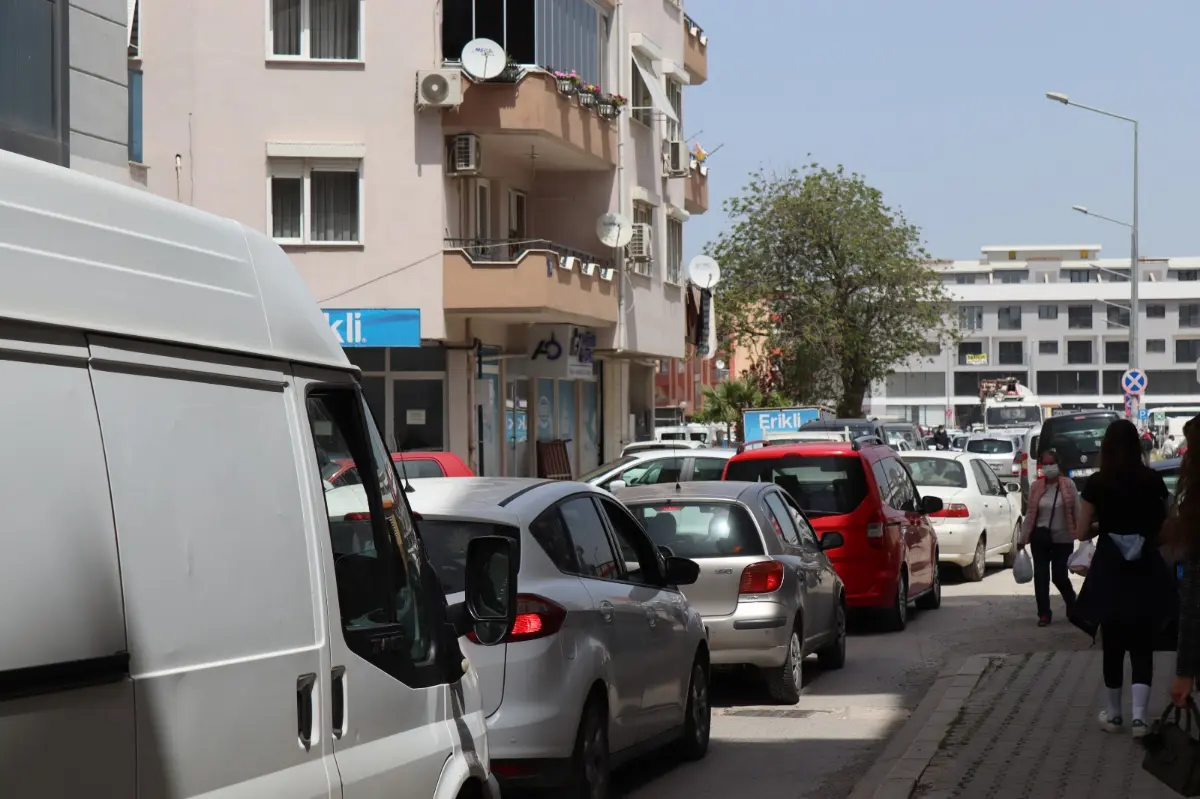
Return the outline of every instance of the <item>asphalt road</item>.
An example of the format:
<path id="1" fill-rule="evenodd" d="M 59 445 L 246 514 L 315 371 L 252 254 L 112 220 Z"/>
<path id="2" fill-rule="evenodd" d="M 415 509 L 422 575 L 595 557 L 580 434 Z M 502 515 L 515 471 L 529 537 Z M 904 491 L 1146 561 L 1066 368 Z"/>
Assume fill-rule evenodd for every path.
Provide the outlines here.
<path id="1" fill-rule="evenodd" d="M 845 669 L 823 673 L 814 661 L 806 664 L 806 689 L 796 706 L 771 705 L 757 680 L 734 676 L 717 679 L 713 687 L 714 716 L 711 746 L 706 760 L 682 765 L 665 757 L 652 757 L 617 774 L 616 784 L 631 799 L 703 799 L 743 793 L 787 799 L 846 797 L 877 756 L 890 735 L 906 720 L 947 660 L 974 654 L 1086 649 L 1092 642 L 1065 621 L 1061 601 L 1055 596 L 1055 623 L 1046 628 L 1037 628 L 1032 585 L 1016 585 L 1009 570 L 992 570 L 980 583 L 957 583 L 954 569 L 947 572 L 940 610 L 911 613 L 907 631 L 883 634 L 870 618 L 855 619 L 849 644 Z"/>

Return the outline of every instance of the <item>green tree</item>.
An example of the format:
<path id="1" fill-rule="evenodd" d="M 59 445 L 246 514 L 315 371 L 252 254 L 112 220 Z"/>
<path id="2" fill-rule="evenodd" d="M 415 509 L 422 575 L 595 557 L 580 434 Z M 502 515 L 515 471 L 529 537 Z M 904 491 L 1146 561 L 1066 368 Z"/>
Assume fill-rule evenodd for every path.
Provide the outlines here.
<path id="1" fill-rule="evenodd" d="M 783 174 L 753 173 L 741 195 L 725 202 L 731 225 L 708 250 L 723 265 L 717 305 L 719 337 L 728 342 L 751 337 L 767 343 L 766 351 L 777 352 L 777 380 L 784 392 L 806 404 L 820 401 L 833 402 L 841 416 L 861 416 L 863 400 L 872 382 L 886 377 L 905 359 L 928 352 L 931 345 L 956 341 L 957 328 L 950 323 L 948 297 L 921 244 L 920 231 L 857 174 L 812 164 Z"/>
<path id="2" fill-rule="evenodd" d="M 702 392 L 703 402 L 701 411 L 693 418 L 703 423 L 724 424 L 727 431 L 733 431 L 739 441 L 743 440 L 742 417 L 744 411 L 757 408 L 786 407 L 793 404 L 782 395 L 775 392 L 763 392 L 751 378 L 737 378 L 724 381 L 713 387 L 705 387 Z"/>

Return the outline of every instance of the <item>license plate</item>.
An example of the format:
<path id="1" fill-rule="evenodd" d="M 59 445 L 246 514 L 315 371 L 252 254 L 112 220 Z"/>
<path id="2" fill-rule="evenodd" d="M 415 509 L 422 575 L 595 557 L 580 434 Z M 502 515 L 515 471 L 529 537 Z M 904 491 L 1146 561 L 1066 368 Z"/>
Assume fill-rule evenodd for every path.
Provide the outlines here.
<path id="1" fill-rule="evenodd" d="M 1096 473 L 1098 469 L 1094 468 L 1082 468 L 1069 471 L 1069 476 L 1072 478 L 1086 477 Z"/>

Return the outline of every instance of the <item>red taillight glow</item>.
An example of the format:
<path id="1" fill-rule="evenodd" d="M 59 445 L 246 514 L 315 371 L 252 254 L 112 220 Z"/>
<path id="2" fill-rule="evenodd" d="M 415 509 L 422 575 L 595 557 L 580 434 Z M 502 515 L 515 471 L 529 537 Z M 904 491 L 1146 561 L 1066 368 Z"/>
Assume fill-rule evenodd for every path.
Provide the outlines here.
<path id="1" fill-rule="evenodd" d="M 929 515 L 938 518 L 969 518 L 970 515 L 968 507 L 964 504 L 956 503 L 951 503 L 944 506 L 942 510 Z"/>
<path id="2" fill-rule="evenodd" d="M 506 643 L 518 643 L 546 637 L 557 633 L 565 621 L 567 613 L 566 609 L 551 600 L 535 595 L 522 594 L 517 596 L 517 613 Z M 467 633 L 467 638 L 474 643 L 479 643 L 473 631 Z"/>
<path id="3" fill-rule="evenodd" d="M 751 564 L 745 567 L 741 576 L 739 588 L 739 594 L 756 594 L 769 593 L 779 589 L 782 585 L 784 574 L 784 569 L 781 563 L 774 561 L 765 561 Z"/>
<path id="4" fill-rule="evenodd" d="M 1021 457 L 1020 470 L 1020 474 L 1023 476 L 1027 476 L 1028 470 L 1028 463 L 1029 459 L 1027 453 L 1022 453 Z"/>
<path id="5" fill-rule="evenodd" d="M 353 512 L 345 514 L 344 521 L 370 521 L 371 517 L 370 512 Z"/>

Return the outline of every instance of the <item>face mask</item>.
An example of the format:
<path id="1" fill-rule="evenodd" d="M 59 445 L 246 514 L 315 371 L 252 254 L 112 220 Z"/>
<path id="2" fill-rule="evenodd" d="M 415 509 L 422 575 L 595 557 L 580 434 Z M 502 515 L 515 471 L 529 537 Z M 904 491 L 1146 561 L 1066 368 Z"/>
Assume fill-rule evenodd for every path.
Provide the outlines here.
<path id="1" fill-rule="evenodd" d="M 1060 474 L 1059 466 L 1055 464 L 1049 464 L 1042 467 L 1042 471 L 1045 478 L 1049 480 L 1055 480 L 1059 478 Z"/>

